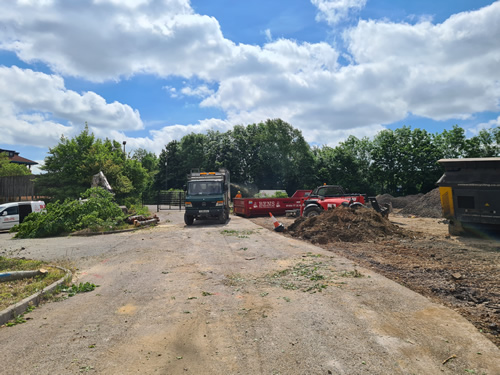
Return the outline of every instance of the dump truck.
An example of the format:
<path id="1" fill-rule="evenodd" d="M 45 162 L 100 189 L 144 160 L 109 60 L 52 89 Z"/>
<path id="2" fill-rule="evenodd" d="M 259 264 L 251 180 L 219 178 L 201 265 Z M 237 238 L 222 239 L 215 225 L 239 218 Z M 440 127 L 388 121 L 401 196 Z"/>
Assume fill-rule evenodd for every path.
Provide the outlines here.
<path id="1" fill-rule="evenodd" d="M 221 169 L 217 172 L 201 172 L 198 170 L 192 170 L 187 179 L 185 203 L 185 211 L 184 220 L 187 225 L 192 225 L 195 219 L 217 219 L 220 224 L 225 224 L 229 218 L 230 206 L 230 175 L 228 170 Z"/>
<path id="2" fill-rule="evenodd" d="M 474 158 L 452 159 L 442 159 L 437 162 L 444 167 L 444 173 L 437 183 L 439 187 L 443 216 L 449 220 L 449 233 L 454 236 L 478 229 L 478 227 L 489 228 L 500 231 L 500 158 L 494 158 Z"/>

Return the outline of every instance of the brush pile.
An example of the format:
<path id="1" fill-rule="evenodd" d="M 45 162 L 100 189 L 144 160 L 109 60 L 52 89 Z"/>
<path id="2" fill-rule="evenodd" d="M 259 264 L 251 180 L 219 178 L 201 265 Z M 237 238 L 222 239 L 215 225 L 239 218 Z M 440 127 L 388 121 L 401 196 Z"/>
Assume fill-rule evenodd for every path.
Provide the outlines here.
<path id="1" fill-rule="evenodd" d="M 324 244 L 332 242 L 360 242 L 375 241 L 389 237 L 411 237 L 416 234 L 402 229 L 388 220 L 372 209 L 366 208 L 356 208 L 339 207 L 327 211 L 317 216 L 307 218 L 301 217 L 295 220 L 295 222 L 287 228 L 288 233 L 295 237 L 311 241 L 313 243 Z"/>

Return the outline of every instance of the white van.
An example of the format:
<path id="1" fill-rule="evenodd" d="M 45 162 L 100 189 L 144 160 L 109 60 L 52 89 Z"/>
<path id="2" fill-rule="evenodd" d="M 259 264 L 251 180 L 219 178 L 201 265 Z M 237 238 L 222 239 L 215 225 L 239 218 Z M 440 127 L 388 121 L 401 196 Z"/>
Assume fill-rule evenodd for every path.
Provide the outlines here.
<path id="1" fill-rule="evenodd" d="M 24 218 L 32 212 L 40 212 L 45 209 L 45 202 L 41 201 L 28 201 L 24 202 L 19 202 L 5 203 L 0 205 L 0 230 L 11 229 L 13 226 L 23 222 Z"/>

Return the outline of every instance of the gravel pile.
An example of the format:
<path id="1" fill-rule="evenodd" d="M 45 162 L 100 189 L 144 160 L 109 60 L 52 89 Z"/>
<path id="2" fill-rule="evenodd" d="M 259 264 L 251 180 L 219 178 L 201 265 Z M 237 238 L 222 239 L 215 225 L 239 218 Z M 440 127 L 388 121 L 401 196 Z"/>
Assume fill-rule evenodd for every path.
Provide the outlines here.
<path id="1" fill-rule="evenodd" d="M 410 216 L 413 215 L 421 217 L 436 218 L 441 218 L 442 216 L 441 204 L 440 199 L 439 188 L 435 188 L 435 189 L 406 205 L 399 213 L 401 214 Z"/>

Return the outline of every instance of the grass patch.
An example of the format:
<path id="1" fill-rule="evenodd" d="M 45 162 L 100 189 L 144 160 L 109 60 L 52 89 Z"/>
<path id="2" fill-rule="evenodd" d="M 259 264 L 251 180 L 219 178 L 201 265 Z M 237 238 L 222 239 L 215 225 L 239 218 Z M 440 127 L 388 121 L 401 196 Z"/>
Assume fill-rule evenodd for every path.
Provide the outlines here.
<path id="1" fill-rule="evenodd" d="M 226 275 L 224 280 L 221 282 L 226 286 L 237 286 L 243 284 L 245 281 L 241 274 L 228 274 L 230 275 Z"/>
<path id="2" fill-rule="evenodd" d="M 53 267 L 48 267 L 46 263 L 41 261 L 0 257 L 0 272 L 36 270 L 44 267 L 48 272 L 47 274 L 25 279 L 3 282 L 0 283 L 0 311 L 43 289 L 61 278 L 66 274 L 63 271 Z"/>
<path id="3" fill-rule="evenodd" d="M 330 266 L 322 262 L 312 261 L 310 262 L 300 262 L 292 267 L 276 272 L 267 276 L 267 280 L 273 285 L 278 286 L 284 289 L 293 290 L 301 290 L 305 292 L 320 292 L 328 286 L 328 280 L 332 278 L 333 274 Z"/>
<path id="4" fill-rule="evenodd" d="M 321 292 L 329 286 L 335 286 L 340 287 L 347 283 L 338 281 L 339 278 L 360 278 L 365 277 L 357 270 L 340 272 L 335 270 L 327 260 L 323 261 L 317 260 L 322 256 L 309 253 L 303 256 L 301 261 L 292 266 L 265 276 L 266 283 L 288 290 L 299 290 L 305 292 L 312 293 Z"/>
<path id="5" fill-rule="evenodd" d="M 231 236 L 235 236 L 239 238 L 249 238 L 249 235 L 253 234 L 255 232 L 252 230 L 223 230 L 220 232 L 222 235 Z"/>
<path id="6" fill-rule="evenodd" d="M 354 271 L 345 271 L 341 273 L 341 276 L 344 277 L 360 278 L 364 276 L 356 269 L 352 270 Z"/>
<path id="7" fill-rule="evenodd" d="M 79 293 L 83 293 L 88 292 L 95 290 L 95 288 L 99 286 L 92 283 L 87 282 L 85 283 L 74 284 L 66 288 L 61 289 L 61 292 L 65 292 L 68 293 L 68 297 L 71 297 Z"/>

